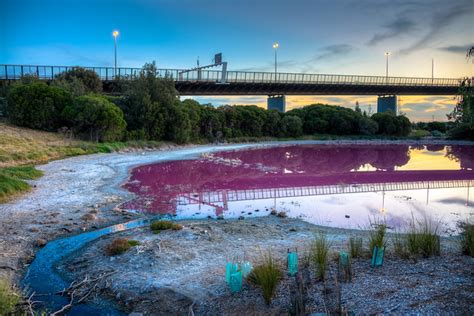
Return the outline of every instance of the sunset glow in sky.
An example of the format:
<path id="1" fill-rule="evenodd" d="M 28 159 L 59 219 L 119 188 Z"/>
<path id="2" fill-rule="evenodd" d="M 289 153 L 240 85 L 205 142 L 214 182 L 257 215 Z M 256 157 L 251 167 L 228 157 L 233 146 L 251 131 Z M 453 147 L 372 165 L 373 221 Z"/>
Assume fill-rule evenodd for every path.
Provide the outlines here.
<path id="1" fill-rule="evenodd" d="M 278 69 L 282 72 L 376 75 L 385 75 L 385 51 L 390 51 L 389 74 L 395 76 L 431 77 L 431 63 L 434 58 L 434 77 L 460 77 L 473 75 L 473 64 L 467 62 L 465 55 L 468 48 L 474 45 L 474 2 L 470 0 L 356 0 L 352 1 L 308 0 L 155 0 L 0 0 L 0 64 L 80 65 L 87 66 L 113 66 L 113 29 L 121 30 L 118 39 L 118 66 L 138 67 L 155 59 L 160 68 L 193 68 L 199 55 L 201 65 L 210 63 L 214 53 L 222 52 L 229 70 L 273 71 L 274 53 L 272 46 L 275 41 L 279 42 L 278 55 Z M 451 96 L 400 96 L 400 110 L 413 120 L 445 120 L 445 114 L 451 110 L 455 102 Z M 287 96 L 287 109 L 317 102 L 354 107 L 357 100 L 363 109 L 376 109 L 376 96 Z M 201 102 L 219 104 L 266 104 L 266 96 L 227 97 L 196 97 Z"/>

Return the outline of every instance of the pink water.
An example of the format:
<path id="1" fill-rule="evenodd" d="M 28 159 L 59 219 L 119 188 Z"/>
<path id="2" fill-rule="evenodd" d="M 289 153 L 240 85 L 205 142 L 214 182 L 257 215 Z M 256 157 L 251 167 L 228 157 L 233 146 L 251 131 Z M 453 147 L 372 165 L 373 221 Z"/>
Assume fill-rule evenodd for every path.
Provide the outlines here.
<path id="1" fill-rule="evenodd" d="M 165 162 L 137 167 L 133 170 L 129 181 L 124 187 L 136 194 L 136 198 L 125 205 L 127 208 L 149 213 L 180 215 L 190 214 L 189 205 L 195 204 L 200 206 L 194 210 L 199 213 L 205 208 L 209 216 L 227 215 L 231 217 L 239 215 L 242 204 L 229 201 L 232 192 L 243 194 L 255 192 L 273 192 L 278 189 L 286 189 L 286 197 L 292 196 L 291 190 L 297 192 L 301 187 L 341 186 L 384 183 L 410 183 L 424 181 L 434 183 L 450 180 L 474 180 L 474 146 L 426 146 L 412 147 L 405 145 L 336 145 L 300 145 L 221 152 L 202 156 L 198 159 Z M 248 206 L 254 204 L 268 209 L 269 205 L 263 206 L 251 198 L 243 198 Z M 275 199 L 273 207 L 277 207 Z"/>

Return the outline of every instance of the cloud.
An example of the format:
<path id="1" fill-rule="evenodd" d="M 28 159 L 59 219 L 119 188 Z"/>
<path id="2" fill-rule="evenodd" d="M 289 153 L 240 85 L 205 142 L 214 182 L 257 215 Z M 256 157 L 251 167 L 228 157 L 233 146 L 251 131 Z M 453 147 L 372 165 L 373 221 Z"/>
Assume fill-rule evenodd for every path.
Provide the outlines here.
<path id="1" fill-rule="evenodd" d="M 438 7 L 438 11 L 434 13 L 428 26 L 429 32 L 414 43 L 408 47 L 400 50 L 400 54 L 407 54 L 424 48 L 435 39 L 437 38 L 439 33 L 448 27 L 455 22 L 459 20 L 459 18 L 465 15 L 472 15 L 473 11 L 473 6 L 471 0 L 464 0 L 456 2 L 456 4 L 448 8 Z"/>
<path id="2" fill-rule="evenodd" d="M 467 51 L 472 47 L 474 47 L 474 43 L 471 44 L 447 46 L 438 48 L 439 50 L 452 53 L 459 53 L 466 54 Z"/>
<path id="3" fill-rule="evenodd" d="M 376 33 L 368 43 L 368 45 L 374 45 L 384 40 L 396 37 L 412 31 L 416 29 L 416 23 L 407 17 L 405 16 L 398 16 L 394 21 L 383 26 L 383 27 L 387 29 L 385 32 L 380 33 Z"/>
<path id="4" fill-rule="evenodd" d="M 337 44 L 335 45 L 331 45 L 324 47 L 319 50 L 322 52 L 318 54 L 311 59 L 311 61 L 319 61 L 327 59 L 330 59 L 346 55 L 356 50 L 356 48 L 348 44 Z"/>

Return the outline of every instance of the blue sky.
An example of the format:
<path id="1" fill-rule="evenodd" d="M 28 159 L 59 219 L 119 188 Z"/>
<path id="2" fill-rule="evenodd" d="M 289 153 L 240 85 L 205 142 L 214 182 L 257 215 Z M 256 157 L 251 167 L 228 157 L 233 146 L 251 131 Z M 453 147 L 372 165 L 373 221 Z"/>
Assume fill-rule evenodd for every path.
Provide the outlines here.
<path id="1" fill-rule="evenodd" d="M 435 77 L 450 77 L 473 76 L 473 65 L 464 58 L 466 49 L 474 45 L 474 0 L 404 0 L 398 1 L 372 0 L 368 1 L 252 0 L 157 0 L 96 0 L 0 0 L 0 63 L 15 64 L 39 64 L 101 66 L 113 66 L 113 28 L 120 31 L 118 42 L 118 65 L 128 67 L 138 67 L 154 59 L 160 67 L 185 68 L 195 66 L 198 55 L 202 64 L 210 62 L 214 53 L 222 52 L 230 70 L 273 71 L 273 41 L 281 43 L 278 52 L 279 70 L 290 72 L 378 75 L 385 74 L 385 51 L 391 51 L 389 73 L 395 76 L 431 76 L 431 58 L 435 60 Z M 401 97 L 402 110 L 412 119 L 430 120 L 434 115 L 441 120 L 454 104 L 452 97 L 427 97 Z M 352 107 L 356 99 L 363 105 L 374 104 L 375 97 L 311 97 L 288 97 L 289 108 L 318 101 Z M 197 98 L 202 101 L 217 104 L 265 104 L 265 96 L 231 97 Z"/>

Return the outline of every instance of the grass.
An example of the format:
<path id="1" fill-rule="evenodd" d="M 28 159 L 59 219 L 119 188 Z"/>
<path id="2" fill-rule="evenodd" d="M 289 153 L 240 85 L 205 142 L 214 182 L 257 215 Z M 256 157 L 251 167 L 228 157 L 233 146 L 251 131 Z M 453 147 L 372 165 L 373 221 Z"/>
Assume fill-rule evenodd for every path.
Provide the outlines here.
<path id="1" fill-rule="evenodd" d="M 393 247 L 395 255 L 403 259 L 407 259 L 409 256 L 409 254 L 407 250 L 406 241 L 406 236 L 400 233 L 395 233 L 393 236 Z"/>
<path id="2" fill-rule="evenodd" d="M 330 246 L 329 241 L 324 233 L 319 233 L 314 239 L 311 245 L 310 256 L 310 260 L 315 270 L 316 277 L 321 280 L 325 279 L 328 266 L 328 258 Z"/>
<path id="3" fill-rule="evenodd" d="M 423 221 L 419 221 L 413 218 L 409 226 L 408 230 L 406 234 L 406 248 L 409 254 L 414 255 L 420 255 L 424 257 L 429 257 L 435 255 L 440 255 L 440 237 L 438 233 L 439 223 L 434 223 L 426 217 Z"/>
<path id="4" fill-rule="evenodd" d="M 279 264 L 275 262 L 270 251 L 268 254 L 264 256 L 264 259 L 262 263 L 254 267 L 254 268 L 248 276 L 248 281 L 262 289 L 264 299 L 266 304 L 270 304 L 278 284 L 282 278 L 283 274 L 283 270 Z"/>
<path id="5" fill-rule="evenodd" d="M 425 130 L 419 130 L 413 129 L 415 130 L 412 130 L 409 136 L 409 137 L 418 138 L 424 137 L 431 136 L 431 133 L 429 131 Z"/>
<path id="6" fill-rule="evenodd" d="M 383 221 L 373 220 L 375 221 L 370 221 L 370 225 L 371 229 L 369 231 L 369 250 L 371 254 L 375 246 L 379 248 L 387 246 L 386 245 L 386 236 L 387 226 Z"/>
<path id="7" fill-rule="evenodd" d="M 30 180 L 35 179 L 43 175 L 43 172 L 34 168 L 33 166 L 20 166 L 14 167 L 0 168 L 0 203 L 3 203 L 15 196 L 30 189 L 30 185 L 23 180 Z"/>
<path id="8" fill-rule="evenodd" d="M 474 257 L 474 224 L 467 222 L 460 222 L 458 226 L 459 226 L 461 232 L 460 233 L 460 240 L 462 253 L 469 256 Z"/>
<path id="9" fill-rule="evenodd" d="M 13 314 L 16 305 L 20 302 L 21 296 L 19 292 L 13 287 L 11 285 L 7 280 L 2 279 L 0 282 L 0 315 L 4 315 Z"/>
<path id="10" fill-rule="evenodd" d="M 363 245 L 363 241 L 362 238 L 352 237 L 350 237 L 349 242 L 349 250 L 351 258 L 357 258 L 362 256 Z"/>
<path id="11" fill-rule="evenodd" d="M 108 246 L 107 244 L 106 250 L 107 254 L 111 256 L 119 255 L 124 253 L 131 248 L 140 244 L 141 243 L 135 240 L 129 240 L 125 238 L 115 238 Z"/>
<path id="12" fill-rule="evenodd" d="M 181 225 L 168 220 L 157 220 L 159 221 L 155 221 L 150 224 L 150 227 L 153 232 L 153 233 L 157 234 L 164 230 L 180 230 L 184 227 Z"/>

